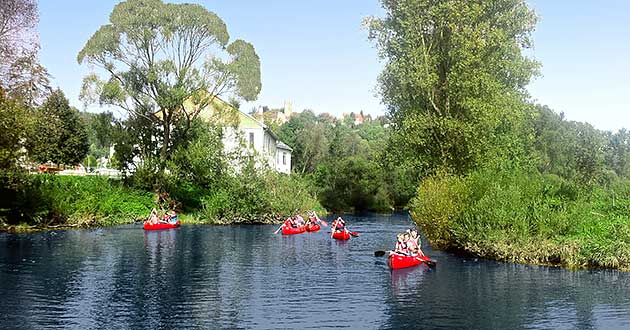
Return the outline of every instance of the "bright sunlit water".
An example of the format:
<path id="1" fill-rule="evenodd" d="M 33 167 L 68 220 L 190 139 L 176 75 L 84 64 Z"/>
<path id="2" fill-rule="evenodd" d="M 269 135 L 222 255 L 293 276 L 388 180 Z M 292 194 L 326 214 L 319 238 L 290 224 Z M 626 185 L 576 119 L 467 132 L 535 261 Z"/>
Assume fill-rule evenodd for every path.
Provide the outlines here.
<path id="1" fill-rule="evenodd" d="M 630 274 L 616 271 L 570 271 L 564 269 L 494 262 L 460 257 L 432 250 L 423 244 L 427 253 L 439 262 L 435 270 L 424 266 L 391 272 L 383 259 L 372 256 L 375 250 L 386 250 L 393 247 L 396 234 L 412 225 L 405 213 L 391 216 L 347 216 L 348 228 L 360 232 L 360 237 L 344 242 L 332 240 L 326 231 L 289 236 L 273 235 L 276 226 L 184 226 L 178 229 L 146 232 L 139 224 L 92 230 L 56 231 L 18 235 L 0 233 L 0 327 L 10 329 L 64 328 L 85 329 L 119 329 L 218 328 L 241 329 L 290 328 L 304 329 L 345 327 L 359 329 L 448 329 L 459 328 L 482 329 L 630 329 Z"/>

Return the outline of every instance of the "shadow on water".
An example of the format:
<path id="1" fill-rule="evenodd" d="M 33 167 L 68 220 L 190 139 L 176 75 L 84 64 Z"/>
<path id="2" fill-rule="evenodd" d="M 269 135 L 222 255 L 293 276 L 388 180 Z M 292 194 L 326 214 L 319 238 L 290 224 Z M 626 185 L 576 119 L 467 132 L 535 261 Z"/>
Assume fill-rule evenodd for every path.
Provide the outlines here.
<path id="1" fill-rule="evenodd" d="M 351 230 L 360 232 L 360 237 L 344 241 L 332 240 L 326 228 L 318 232 L 290 236 L 274 235 L 275 226 L 184 226 L 178 229 L 146 232 L 136 225 L 90 230 L 64 231 L 17 235 L 0 233 L 0 328 L 70 328 L 81 329 L 126 328 L 140 329 L 171 328 L 390 328 L 450 329 L 454 328 L 497 329 L 630 328 L 630 274 L 614 271 L 580 271 L 461 258 L 431 249 L 423 244 L 426 253 L 438 260 L 438 268 L 419 267 L 390 271 L 384 258 L 373 257 L 373 251 L 392 249 L 396 232 L 402 232 L 412 224 L 405 214 L 388 216 L 366 215 L 345 217 Z"/>

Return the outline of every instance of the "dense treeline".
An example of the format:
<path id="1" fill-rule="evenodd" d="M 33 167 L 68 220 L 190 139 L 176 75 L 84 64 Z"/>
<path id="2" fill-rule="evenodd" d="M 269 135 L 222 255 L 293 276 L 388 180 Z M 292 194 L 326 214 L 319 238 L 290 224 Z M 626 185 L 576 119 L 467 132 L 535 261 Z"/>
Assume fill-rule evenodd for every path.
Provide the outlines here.
<path id="1" fill-rule="evenodd" d="M 389 212 L 395 208 L 404 207 L 415 191 L 417 178 L 400 164 L 387 158 L 386 147 L 390 132 L 388 118 L 380 117 L 373 120 L 368 116 L 356 116 L 363 120 L 355 123 L 354 112 L 339 119 L 325 113 L 316 116 L 310 109 L 296 114 L 278 128 L 278 137 L 294 149 L 292 155 L 294 175 L 301 175 L 309 181 L 312 189 L 317 195 L 320 202 L 326 209 L 334 211 L 366 211 Z"/>
<path id="2" fill-rule="evenodd" d="M 452 0 L 437 2 L 424 0 L 384 1 L 385 17 L 367 19 L 366 24 L 386 63 L 380 82 L 381 91 L 393 122 L 389 150 L 423 177 L 416 194 L 409 204 L 412 216 L 435 247 L 501 260 L 558 264 L 574 267 L 601 267 L 630 269 L 630 185 L 628 167 L 629 133 L 625 130 L 614 133 L 597 130 L 588 124 L 570 121 L 546 107 L 531 104 L 525 87 L 536 74 L 539 64 L 523 54 L 532 44 L 531 36 L 537 17 L 523 0 L 498 0 L 479 2 Z"/>
<path id="3" fill-rule="evenodd" d="M 258 155 L 243 148 L 231 153 L 224 152 L 222 140 L 225 129 L 234 125 L 235 110 L 216 107 L 219 97 L 228 97 L 236 105 L 239 100 L 254 101 L 261 90 L 259 59 L 252 45 L 240 39 L 230 41 L 226 26 L 218 16 L 199 5 L 165 3 L 159 0 L 144 1 L 134 0 L 123 1 L 114 7 L 109 22 L 96 31 L 76 57 L 78 61 L 99 67 L 108 76 L 101 79 L 95 72 L 85 77 L 80 97 L 86 102 L 117 107 L 127 112 L 125 119 L 117 119 L 109 112 L 97 114 L 81 113 L 70 106 L 62 91 L 50 89 L 46 70 L 37 63 L 37 44 L 34 30 L 37 23 L 37 3 L 32 0 L 9 0 L 0 4 L 0 25 L 8 28 L 0 30 L 0 49 L 3 55 L 0 70 L 0 125 L 4 130 L 0 143 L 0 195 L 9 197 L 0 200 L 0 225 L 14 225 L 21 223 L 40 226 L 55 225 L 85 226 L 124 223 L 142 219 L 154 207 L 184 211 L 183 220 L 213 223 L 248 223 L 278 221 L 281 217 L 299 210 L 324 211 L 303 178 L 278 174 L 261 165 Z M 86 167 L 113 166 L 121 170 L 122 178 L 78 177 L 27 174 L 27 169 L 33 169 L 44 162 L 71 167 L 83 162 Z M 200 113 L 209 107 L 215 114 L 202 120 Z M 115 153 L 108 163 L 102 161 L 110 156 L 112 147 Z M 184 43 L 191 47 L 179 47 Z"/>

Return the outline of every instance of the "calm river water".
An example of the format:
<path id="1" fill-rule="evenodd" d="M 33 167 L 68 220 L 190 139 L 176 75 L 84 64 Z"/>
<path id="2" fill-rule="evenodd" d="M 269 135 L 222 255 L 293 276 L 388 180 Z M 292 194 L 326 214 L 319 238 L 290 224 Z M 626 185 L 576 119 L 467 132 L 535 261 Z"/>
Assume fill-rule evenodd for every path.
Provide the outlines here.
<path id="1" fill-rule="evenodd" d="M 109 329 L 226 328 L 232 329 L 297 328 L 326 328 L 345 327 L 359 329 L 453 329 L 458 328 L 481 329 L 630 329 L 630 273 L 611 271 L 570 271 L 562 269 L 467 259 L 425 248 L 426 253 L 439 261 L 436 269 L 430 269 L 424 266 L 391 272 L 383 259 L 373 257 L 374 250 L 385 250 L 393 246 L 395 234 L 412 225 L 407 215 L 348 217 L 348 228 L 360 232 L 360 237 L 344 242 L 332 240 L 326 232 L 289 236 L 273 235 L 276 226 L 185 226 L 179 229 L 145 232 L 139 224 L 94 230 L 59 231 L 22 235 L 0 234 L 0 327 L 14 329 L 46 328 Z"/>

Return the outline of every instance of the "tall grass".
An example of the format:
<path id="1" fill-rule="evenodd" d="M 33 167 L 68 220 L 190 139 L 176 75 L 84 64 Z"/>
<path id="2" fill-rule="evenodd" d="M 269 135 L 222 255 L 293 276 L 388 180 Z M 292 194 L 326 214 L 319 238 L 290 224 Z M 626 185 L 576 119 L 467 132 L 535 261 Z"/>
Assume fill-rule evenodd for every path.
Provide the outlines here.
<path id="1" fill-rule="evenodd" d="M 580 186 L 552 175 L 542 175 L 536 171 L 517 170 L 509 171 L 487 169 L 475 172 L 466 177 L 455 177 L 442 174 L 424 180 L 410 206 L 412 216 L 435 247 L 450 250 L 458 250 L 478 256 L 507 261 L 527 263 L 555 264 L 573 268 L 614 268 L 630 270 L 630 182 L 617 182 L 606 187 L 598 186 Z"/>
<path id="2" fill-rule="evenodd" d="M 273 172 L 257 173 L 252 172 L 226 177 L 223 184 L 212 190 L 202 198 L 202 209 L 195 214 L 198 221 L 216 224 L 251 223 L 274 223 L 297 211 L 303 213 L 310 209 L 322 213 L 326 211 L 310 192 L 307 181 L 297 176 L 289 176 Z"/>
<path id="3" fill-rule="evenodd" d="M 121 182 L 101 177 L 77 177 L 50 175 L 23 175 L 19 184 L 15 185 L 10 192 L 11 197 L 3 201 L 2 216 L 8 224 L 26 223 L 44 226 L 62 224 L 80 226 L 90 226 L 109 225 L 127 223 L 142 219 L 147 215 L 154 204 L 155 197 L 152 193 L 133 189 L 123 186 Z"/>

